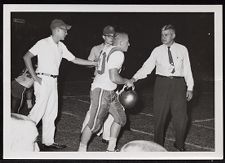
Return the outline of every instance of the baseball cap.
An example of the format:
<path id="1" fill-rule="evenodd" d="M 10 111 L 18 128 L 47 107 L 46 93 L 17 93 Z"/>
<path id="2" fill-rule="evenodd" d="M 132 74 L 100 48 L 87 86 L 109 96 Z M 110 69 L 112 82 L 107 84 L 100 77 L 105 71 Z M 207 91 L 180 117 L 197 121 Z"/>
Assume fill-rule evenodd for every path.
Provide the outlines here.
<path id="1" fill-rule="evenodd" d="M 103 29 L 103 35 L 115 35 L 115 31 L 114 27 L 113 27 L 109 25 L 107 26 Z"/>
<path id="2" fill-rule="evenodd" d="M 65 23 L 63 20 L 59 19 L 56 19 L 52 20 L 52 21 L 50 25 L 50 28 L 53 29 L 55 29 L 57 27 L 63 27 L 67 30 L 69 30 L 72 26 Z"/>

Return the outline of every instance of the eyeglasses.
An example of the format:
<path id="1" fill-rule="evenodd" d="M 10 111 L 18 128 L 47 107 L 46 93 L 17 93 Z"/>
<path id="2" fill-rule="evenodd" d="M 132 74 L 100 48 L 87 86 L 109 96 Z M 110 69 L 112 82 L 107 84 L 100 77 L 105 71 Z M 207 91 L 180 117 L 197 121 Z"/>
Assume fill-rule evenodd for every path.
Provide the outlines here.
<path id="1" fill-rule="evenodd" d="M 116 36 L 113 35 L 103 35 L 107 37 L 113 38 Z"/>
<path id="2" fill-rule="evenodd" d="M 60 29 L 67 33 L 67 29 L 65 28 L 59 27 Z"/>

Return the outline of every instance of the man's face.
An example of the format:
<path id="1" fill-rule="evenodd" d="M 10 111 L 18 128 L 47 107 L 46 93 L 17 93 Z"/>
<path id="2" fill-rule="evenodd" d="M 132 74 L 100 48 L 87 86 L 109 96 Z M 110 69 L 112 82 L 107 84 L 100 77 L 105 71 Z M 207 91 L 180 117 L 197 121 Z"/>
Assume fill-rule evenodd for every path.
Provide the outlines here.
<path id="1" fill-rule="evenodd" d="M 129 45 L 130 47 L 129 38 L 127 37 L 125 38 L 121 41 L 121 45 L 123 46 L 121 46 L 123 51 L 126 52 L 127 52 Z"/>
<path id="2" fill-rule="evenodd" d="M 171 30 L 169 29 L 167 30 L 162 30 L 161 35 L 161 40 L 163 44 L 167 45 L 171 45 L 173 42 L 175 37 L 175 33 Z"/>
<path id="3" fill-rule="evenodd" d="M 64 27 L 58 27 L 57 31 L 58 37 L 59 35 L 60 40 L 64 40 L 66 36 L 68 33 L 67 34 L 67 29 Z"/>
<path id="4" fill-rule="evenodd" d="M 114 35 L 112 34 L 106 34 L 108 35 L 104 35 L 103 38 L 105 40 L 105 44 L 109 44 L 112 45 L 114 40 Z"/>

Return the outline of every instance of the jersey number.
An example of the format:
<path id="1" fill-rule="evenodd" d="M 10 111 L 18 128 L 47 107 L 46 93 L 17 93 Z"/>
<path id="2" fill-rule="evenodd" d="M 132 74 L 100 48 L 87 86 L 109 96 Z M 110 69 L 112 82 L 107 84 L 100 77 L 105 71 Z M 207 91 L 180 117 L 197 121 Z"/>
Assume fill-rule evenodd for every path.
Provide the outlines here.
<path id="1" fill-rule="evenodd" d="M 99 74 L 103 74 L 105 70 L 106 55 L 106 53 L 105 52 L 103 53 L 101 53 L 98 61 L 97 69 L 97 73 Z"/>

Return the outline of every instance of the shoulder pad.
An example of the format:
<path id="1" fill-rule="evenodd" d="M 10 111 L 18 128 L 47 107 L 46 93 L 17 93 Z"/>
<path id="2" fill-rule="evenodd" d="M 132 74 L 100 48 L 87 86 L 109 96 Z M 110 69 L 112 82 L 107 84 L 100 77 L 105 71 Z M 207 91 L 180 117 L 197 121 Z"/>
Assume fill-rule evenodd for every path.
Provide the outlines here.
<path id="1" fill-rule="evenodd" d="M 110 51 L 107 58 L 107 63 L 108 61 L 110 56 L 113 52 L 117 51 L 121 51 L 122 52 L 118 47 L 113 47 Z"/>

